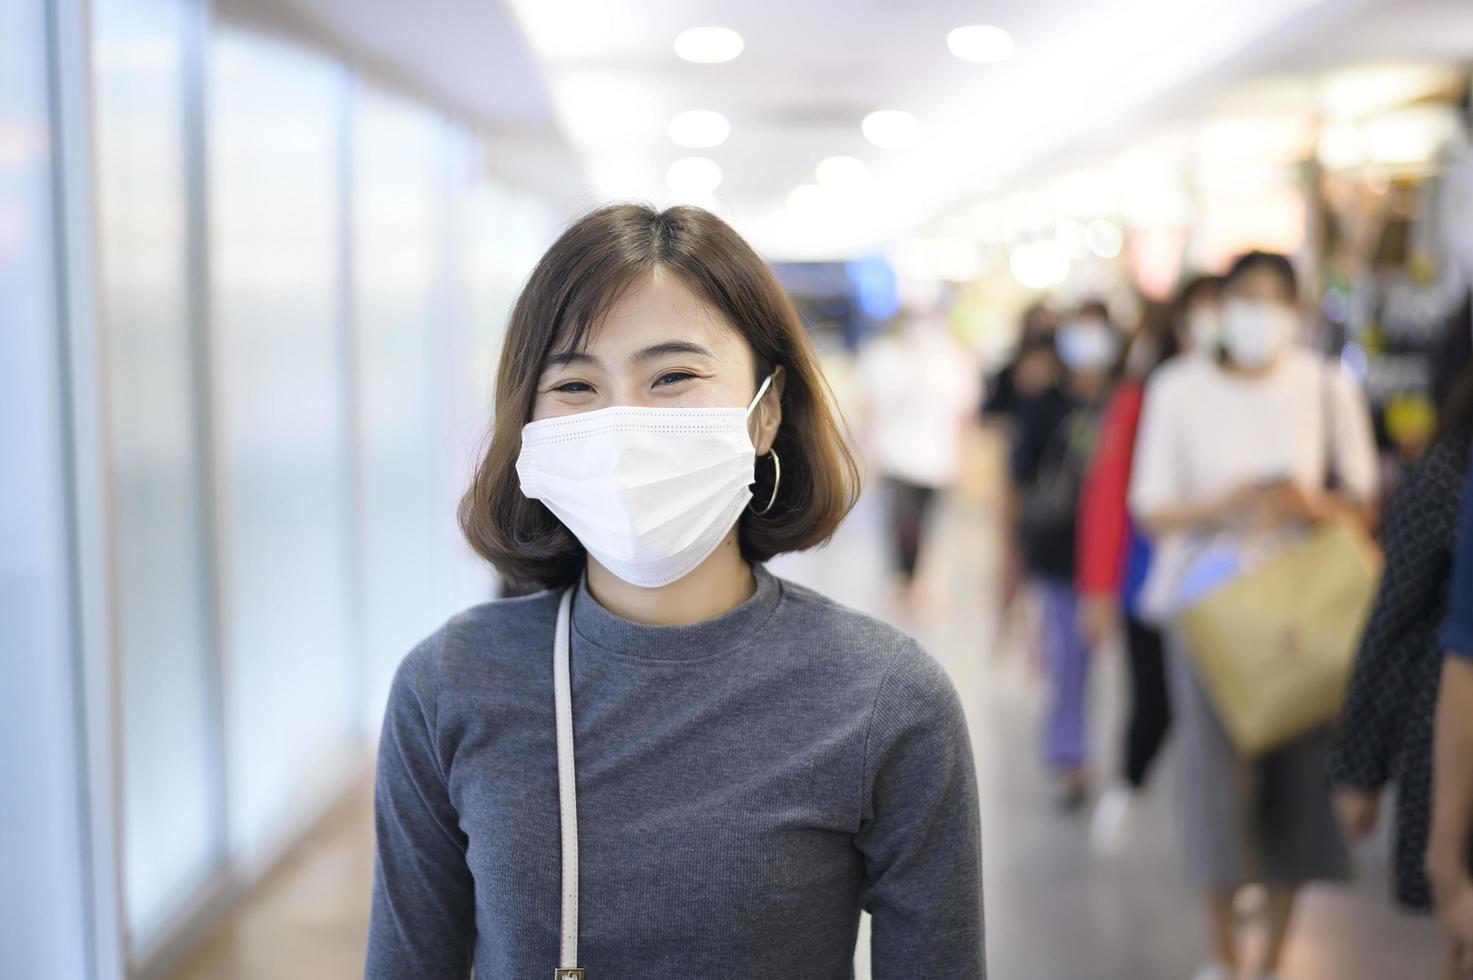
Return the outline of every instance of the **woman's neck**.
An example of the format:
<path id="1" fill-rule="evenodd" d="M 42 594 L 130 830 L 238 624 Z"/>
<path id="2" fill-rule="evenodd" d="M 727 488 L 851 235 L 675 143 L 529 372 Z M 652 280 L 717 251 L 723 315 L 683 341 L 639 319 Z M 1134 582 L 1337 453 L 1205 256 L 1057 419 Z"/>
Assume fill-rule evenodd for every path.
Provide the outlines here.
<path id="1" fill-rule="evenodd" d="M 741 555 L 735 525 L 716 550 L 691 572 L 675 582 L 657 588 L 642 588 L 620 579 L 590 556 L 588 560 L 588 588 L 594 599 L 607 610 L 626 620 L 647 625 L 689 625 L 719 616 L 750 598 L 756 592 L 756 581 L 751 567 Z"/>

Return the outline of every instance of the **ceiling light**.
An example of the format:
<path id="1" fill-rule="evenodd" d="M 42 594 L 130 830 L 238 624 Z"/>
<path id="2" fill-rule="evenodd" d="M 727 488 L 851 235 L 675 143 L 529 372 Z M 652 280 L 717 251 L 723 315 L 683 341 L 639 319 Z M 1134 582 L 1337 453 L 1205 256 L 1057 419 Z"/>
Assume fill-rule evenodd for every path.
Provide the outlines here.
<path id="1" fill-rule="evenodd" d="M 1009 60 L 1014 54 L 1014 42 L 1010 34 L 1001 28 L 989 25 L 969 25 L 956 28 L 947 34 L 947 44 L 952 54 L 961 60 L 980 63 L 995 63 Z"/>
<path id="2" fill-rule="evenodd" d="M 914 144 L 920 138 L 920 123 L 912 114 L 901 110 L 878 110 L 865 116 L 861 125 L 863 135 L 872 143 L 883 148 L 903 148 Z"/>
<path id="3" fill-rule="evenodd" d="M 736 31 L 729 28 L 712 26 L 691 28 L 681 32 L 674 41 L 674 52 L 682 59 L 696 63 L 722 63 L 735 59 L 744 49 L 743 39 Z"/>
<path id="4" fill-rule="evenodd" d="M 1069 259 L 1054 242 L 1046 240 L 1020 245 L 1013 249 L 1010 258 L 1010 269 L 1019 283 L 1030 289 L 1043 289 L 1057 285 L 1067 278 L 1070 267 Z"/>
<path id="5" fill-rule="evenodd" d="M 722 181 L 722 170 L 715 161 L 704 157 L 684 157 L 672 162 L 667 171 L 667 183 L 671 191 L 678 196 L 685 198 L 703 198 L 713 193 Z"/>
<path id="6" fill-rule="evenodd" d="M 670 139 L 678 145 L 689 148 L 708 148 L 718 146 L 726 140 L 730 132 L 730 124 L 722 114 L 709 110 L 690 110 L 678 114 L 672 119 L 668 129 Z"/>
<path id="7" fill-rule="evenodd" d="M 862 184 L 869 178 L 869 169 L 862 159 L 850 156 L 831 156 L 821 161 L 816 167 L 815 176 L 818 183 L 822 186 L 836 188 L 851 188 Z"/>

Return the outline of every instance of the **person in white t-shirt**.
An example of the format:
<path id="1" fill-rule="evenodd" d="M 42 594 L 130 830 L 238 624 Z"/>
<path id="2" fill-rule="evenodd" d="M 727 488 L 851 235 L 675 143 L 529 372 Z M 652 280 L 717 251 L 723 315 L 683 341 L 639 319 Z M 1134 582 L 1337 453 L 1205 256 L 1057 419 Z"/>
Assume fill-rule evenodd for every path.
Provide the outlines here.
<path id="1" fill-rule="evenodd" d="M 870 342 L 861 353 L 858 372 L 862 399 L 861 425 L 869 460 L 883 477 L 889 504 L 892 556 L 901 602 L 911 613 L 922 611 L 923 599 L 918 572 L 928 515 L 938 494 L 955 482 L 959 465 L 963 427 L 975 411 L 980 395 L 978 372 L 973 354 L 953 339 L 938 297 L 930 302 L 912 298 L 904 309 L 897 329 Z"/>
<path id="2" fill-rule="evenodd" d="M 1341 367 L 1297 342 L 1301 326 L 1294 269 L 1282 255 L 1254 252 L 1239 258 L 1222 282 L 1220 358 L 1183 358 L 1148 383 L 1131 481 L 1130 504 L 1135 519 L 1158 543 L 1145 603 L 1168 627 L 1174 710 L 1183 751 L 1183 836 L 1192 870 L 1206 894 L 1216 958 L 1196 974 L 1200 980 L 1226 980 L 1237 975 L 1233 897 L 1240 886 L 1256 881 L 1267 886 L 1270 927 L 1263 976 L 1275 976 L 1300 884 L 1347 878 L 1351 869 L 1324 775 L 1329 729 L 1316 730 L 1254 761 L 1238 756 L 1215 713 L 1180 637 L 1169 630 L 1174 598 L 1188 569 L 1208 544 L 1244 555 L 1269 551 L 1311 524 L 1342 512 L 1366 521 L 1377 489 L 1376 454 L 1365 397 Z"/>

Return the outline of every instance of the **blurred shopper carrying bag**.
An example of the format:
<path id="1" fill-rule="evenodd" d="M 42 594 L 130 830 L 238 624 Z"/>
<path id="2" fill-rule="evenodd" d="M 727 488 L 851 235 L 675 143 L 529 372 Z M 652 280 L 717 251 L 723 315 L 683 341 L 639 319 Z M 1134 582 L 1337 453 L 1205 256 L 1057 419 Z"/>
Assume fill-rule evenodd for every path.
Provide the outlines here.
<path id="1" fill-rule="evenodd" d="M 1381 562 L 1379 550 L 1359 524 L 1347 518 L 1334 518 L 1321 523 L 1303 538 L 1185 608 L 1177 623 L 1222 722 L 1240 753 L 1258 756 L 1334 718 L 1340 708 L 1358 640 L 1377 587 Z"/>
<path id="2" fill-rule="evenodd" d="M 1364 394 L 1353 378 L 1299 340 L 1302 327 L 1295 270 L 1285 255 L 1253 252 L 1238 258 L 1222 280 L 1218 355 L 1162 368 L 1147 386 L 1129 496 L 1133 516 L 1161 543 L 1165 559 L 1152 564 L 1154 611 L 1166 615 L 1173 716 L 1181 753 L 1181 837 L 1186 861 L 1202 892 L 1212 929 L 1208 957 L 1197 977 L 1228 980 L 1244 965 L 1235 909 L 1237 889 L 1254 882 L 1267 888 L 1266 941 L 1256 964 L 1264 977 L 1279 969 L 1301 885 L 1347 879 L 1352 869 L 1324 776 L 1332 713 L 1346 684 L 1346 668 L 1376 573 L 1376 553 L 1358 530 L 1339 521 L 1368 515 L 1378 487 L 1376 449 Z"/>
<path id="3" fill-rule="evenodd" d="M 1243 756 L 1258 757 L 1336 718 L 1343 702 L 1356 650 L 1379 583 L 1382 555 L 1360 523 L 1344 514 L 1335 514 L 1264 555 L 1259 548 L 1213 544 L 1195 550 L 1180 541 L 1149 588 L 1157 617 L 1173 620 L 1191 655 L 1212 704 L 1235 747 Z M 1324 434 L 1326 464 L 1334 457 L 1329 443 L 1334 411 L 1325 368 L 1319 368 L 1320 431 Z M 1332 471 L 1324 482 L 1332 486 L 1337 482 Z"/>

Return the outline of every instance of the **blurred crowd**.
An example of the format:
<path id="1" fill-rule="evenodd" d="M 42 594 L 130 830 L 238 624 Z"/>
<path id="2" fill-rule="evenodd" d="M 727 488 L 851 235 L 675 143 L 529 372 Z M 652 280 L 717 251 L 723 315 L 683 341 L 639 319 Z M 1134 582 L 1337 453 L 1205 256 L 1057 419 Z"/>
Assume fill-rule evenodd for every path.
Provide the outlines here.
<path id="1" fill-rule="evenodd" d="M 929 509 L 956 477 L 963 430 L 977 414 L 1006 438 L 1008 475 L 998 607 L 1001 623 L 1010 622 L 1025 595 L 1037 609 L 1035 641 L 1048 687 L 1039 754 L 1057 780 L 1060 807 L 1089 815 L 1082 828 L 1098 852 L 1118 853 L 1165 739 L 1180 740 L 1182 863 L 1201 890 L 1211 932 L 1200 980 L 1236 978 L 1242 963 L 1237 924 L 1247 886 L 1268 934 L 1256 968 L 1275 977 L 1301 887 L 1350 876 L 1349 842 L 1374 830 L 1385 788 L 1396 785 L 1394 898 L 1410 910 L 1441 910 L 1449 937 L 1449 976 L 1465 976 L 1469 952 L 1470 772 L 1467 698 L 1470 534 L 1454 531 L 1473 518 L 1466 492 L 1473 432 L 1473 317 L 1466 299 L 1430 329 L 1437 406 L 1413 426 L 1373 401 L 1352 345 L 1308 313 L 1295 265 L 1284 255 L 1253 250 L 1224 268 L 1187 276 L 1169 303 L 1144 304 L 1131 323 L 1103 302 L 1037 303 L 1023 312 L 1014 351 L 980 386 L 967 353 L 948 331 L 944 295 L 910 289 L 893 328 L 860 352 L 860 430 L 886 495 L 898 597 L 907 612 L 923 614 L 927 592 L 916 583 Z M 1086 715 L 1092 657 L 1123 647 L 1130 679 L 1118 773 L 1098 773 Z M 1434 733 L 1440 693 L 1445 731 Z"/>

